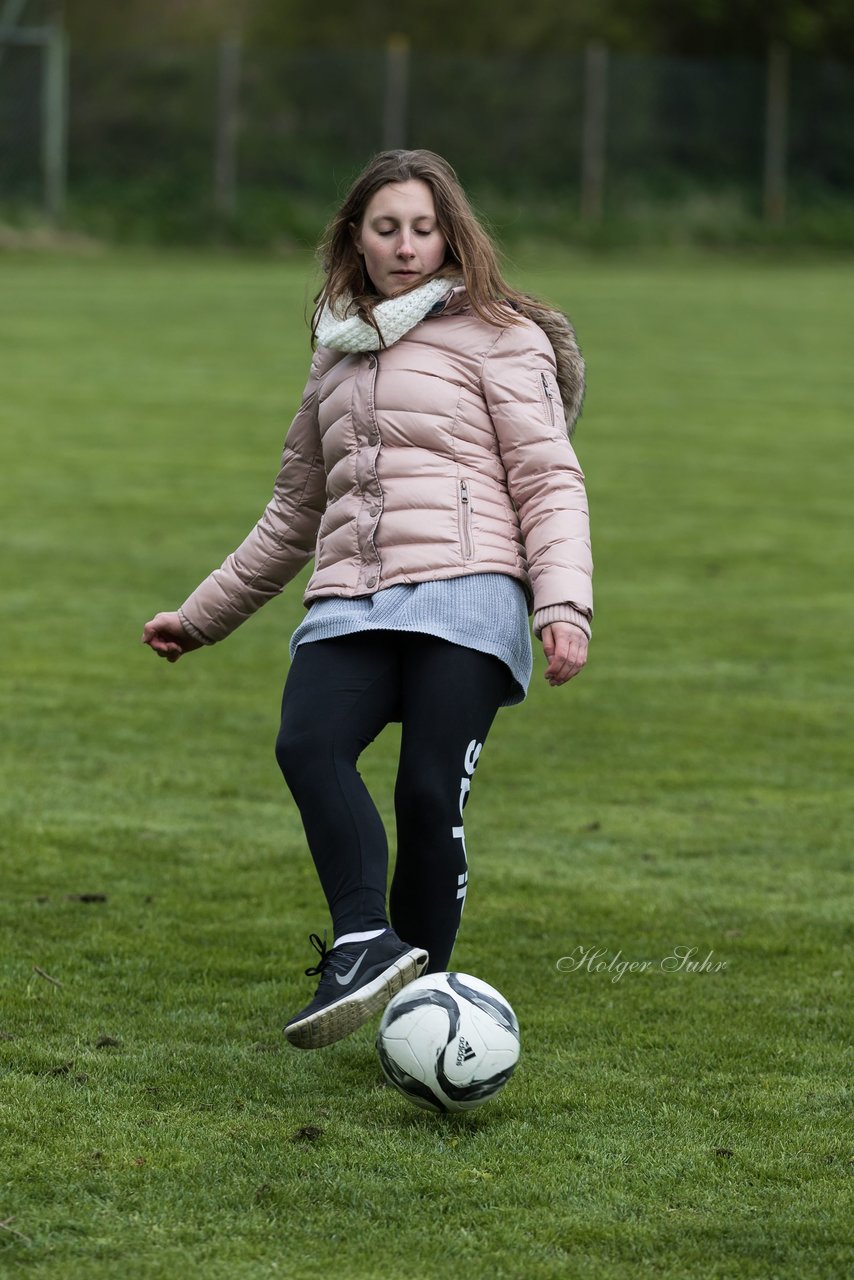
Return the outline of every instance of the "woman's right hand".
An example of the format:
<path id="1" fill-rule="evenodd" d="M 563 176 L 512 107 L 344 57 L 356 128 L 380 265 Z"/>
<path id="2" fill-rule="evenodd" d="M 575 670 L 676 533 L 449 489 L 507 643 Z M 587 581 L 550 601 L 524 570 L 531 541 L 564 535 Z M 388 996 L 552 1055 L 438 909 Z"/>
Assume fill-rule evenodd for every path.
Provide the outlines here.
<path id="1" fill-rule="evenodd" d="M 152 648 L 155 653 L 173 663 L 186 653 L 202 647 L 202 642 L 190 636 L 183 627 L 177 612 L 161 612 L 145 624 L 141 640 Z"/>

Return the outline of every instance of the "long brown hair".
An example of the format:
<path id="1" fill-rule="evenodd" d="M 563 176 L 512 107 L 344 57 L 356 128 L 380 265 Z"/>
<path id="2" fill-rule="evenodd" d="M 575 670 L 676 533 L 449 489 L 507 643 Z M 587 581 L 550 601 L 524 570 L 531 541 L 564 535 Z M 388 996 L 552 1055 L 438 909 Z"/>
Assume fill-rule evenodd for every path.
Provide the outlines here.
<path id="1" fill-rule="evenodd" d="M 311 328 L 312 345 L 316 345 L 318 320 L 325 305 L 333 309 L 346 299 L 358 314 L 379 331 L 372 310 L 382 298 L 371 281 L 355 245 L 353 227 L 360 227 L 369 201 L 379 189 L 390 183 L 402 183 L 414 179 L 426 182 L 432 193 L 438 224 L 447 244 L 445 261 L 436 273 L 416 281 L 415 289 L 429 279 L 462 275 L 471 308 L 483 321 L 503 327 L 516 322 L 518 315 L 526 316 L 544 329 L 555 350 L 558 366 L 558 380 L 570 428 L 579 414 L 583 397 L 583 364 L 571 325 L 562 313 L 530 295 L 514 290 L 502 277 L 496 247 L 475 213 L 450 163 L 430 150 L 395 150 L 381 152 L 370 161 L 351 187 L 342 205 L 329 223 L 318 250 L 326 281 L 316 296 Z"/>

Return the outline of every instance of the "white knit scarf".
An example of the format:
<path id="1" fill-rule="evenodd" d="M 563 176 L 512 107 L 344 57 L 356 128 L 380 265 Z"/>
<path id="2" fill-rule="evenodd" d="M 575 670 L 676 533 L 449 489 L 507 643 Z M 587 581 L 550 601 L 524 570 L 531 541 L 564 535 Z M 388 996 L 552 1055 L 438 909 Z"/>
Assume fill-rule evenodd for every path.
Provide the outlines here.
<path id="1" fill-rule="evenodd" d="M 455 287 L 462 283 L 462 278 L 437 278 L 402 295 L 386 299 L 375 306 L 373 313 L 380 332 L 357 315 L 347 315 L 352 300 L 342 299 L 335 311 L 325 304 L 317 325 L 317 344 L 350 353 L 364 352 L 390 346 L 427 316 L 433 307 Z"/>

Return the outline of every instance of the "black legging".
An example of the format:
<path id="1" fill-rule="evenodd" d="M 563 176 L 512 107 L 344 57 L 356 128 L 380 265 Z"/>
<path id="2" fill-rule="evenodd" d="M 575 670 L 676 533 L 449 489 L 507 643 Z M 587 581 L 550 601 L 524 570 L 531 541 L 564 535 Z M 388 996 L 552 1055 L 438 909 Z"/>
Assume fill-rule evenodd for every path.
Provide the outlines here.
<path id="1" fill-rule="evenodd" d="M 445 971 L 450 960 L 466 893 L 467 865 L 461 818 L 480 750 L 512 679 L 506 666 L 497 658 L 431 636 L 390 631 L 375 631 L 300 644 L 290 669 L 283 694 L 281 726 L 276 745 L 277 759 L 302 816 L 306 836 L 330 910 L 335 935 L 385 927 L 388 845 L 380 815 L 355 766 L 359 755 L 389 722 L 402 722 L 401 751 L 394 796 L 397 833 L 397 855 L 389 902 L 391 924 L 402 940 L 430 951 L 429 972 Z"/>

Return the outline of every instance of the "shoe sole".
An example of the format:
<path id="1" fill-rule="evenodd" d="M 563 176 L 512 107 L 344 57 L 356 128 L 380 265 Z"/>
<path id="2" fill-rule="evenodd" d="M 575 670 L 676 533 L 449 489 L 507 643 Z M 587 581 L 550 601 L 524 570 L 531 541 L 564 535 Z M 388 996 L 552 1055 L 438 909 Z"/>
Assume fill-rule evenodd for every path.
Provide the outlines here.
<path id="1" fill-rule="evenodd" d="M 414 948 L 395 959 L 391 965 L 365 986 L 306 1018 L 285 1028 L 284 1033 L 289 1043 L 295 1047 L 306 1050 L 322 1048 L 348 1036 L 384 1009 L 392 997 L 421 974 L 430 957 L 424 949 Z"/>

